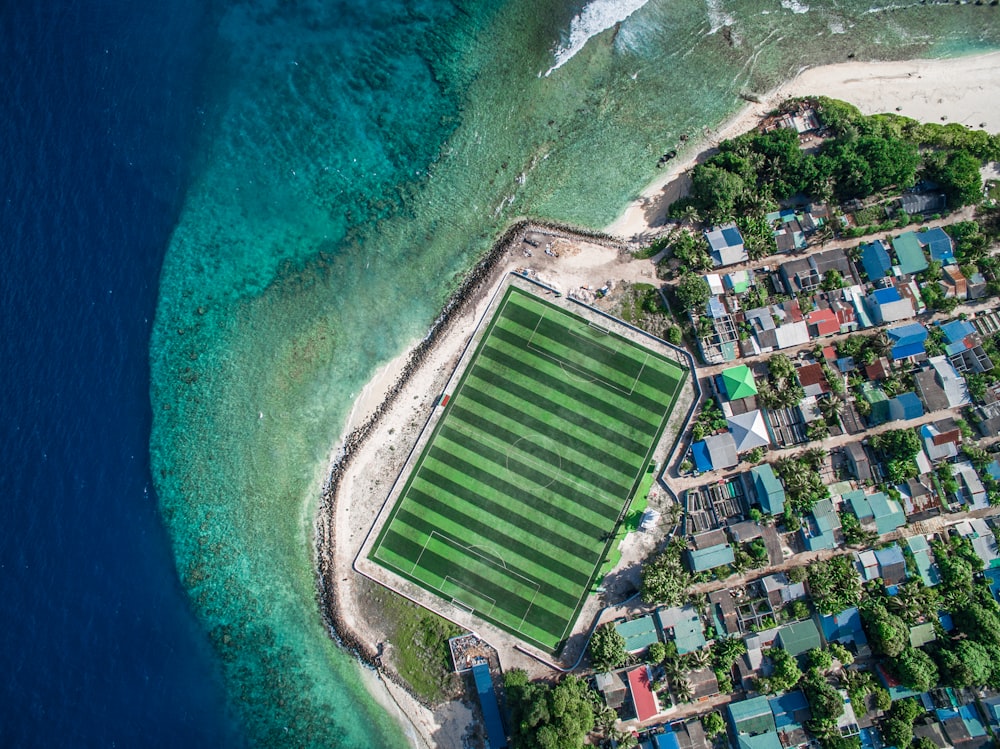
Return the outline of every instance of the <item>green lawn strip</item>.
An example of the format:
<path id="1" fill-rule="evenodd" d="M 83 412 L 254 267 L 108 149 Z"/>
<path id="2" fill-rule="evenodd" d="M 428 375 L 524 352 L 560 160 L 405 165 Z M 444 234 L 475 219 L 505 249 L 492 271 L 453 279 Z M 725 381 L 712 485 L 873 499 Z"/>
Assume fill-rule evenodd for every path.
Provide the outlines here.
<path id="1" fill-rule="evenodd" d="M 466 409 L 456 410 L 456 415 L 462 414 L 463 420 L 454 420 L 441 434 L 459 443 L 462 439 L 474 440 L 477 444 L 477 450 L 505 464 L 508 456 L 516 457 L 519 451 L 503 450 L 502 444 L 519 444 L 524 441 L 520 435 L 531 435 L 533 439 L 528 446 L 535 445 L 543 438 L 555 439 L 542 434 L 534 434 L 514 420 L 480 406 L 475 413 Z M 554 463 L 550 477 L 554 477 L 578 491 L 589 492 L 595 502 L 616 507 L 620 504 L 622 488 L 627 485 L 631 476 L 623 470 L 615 470 L 601 463 L 594 454 L 581 456 L 571 449 L 570 445 L 556 443 L 555 449 L 564 457 L 558 464 Z M 622 461 L 617 461 L 615 466 L 631 467 Z"/>
<path id="2" fill-rule="evenodd" d="M 531 509 L 531 505 L 523 501 L 525 496 L 506 491 L 504 486 L 492 481 L 489 476 L 472 477 L 445 467 L 434 466 L 433 472 L 421 477 L 427 484 L 414 485 L 411 491 L 432 496 L 437 492 L 448 492 L 447 501 L 453 505 L 471 495 L 475 497 L 474 505 L 520 529 L 521 533 L 541 536 L 564 553 L 583 558 L 591 557 L 601 538 L 613 525 L 614 520 L 608 520 L 603 528 L 580 521 L 575 525 L 570 523 L 566 512 L 556 511 L 556 505 L 545 503 L 546 508 L 555 511 L 547 513 Z M 567 529 L 577 534 L 570 538 Z"/>
<path id="3" fill-rule="evenodd" d="M 573 495 L 586 494 L 585 503 L 603 516 L 608 514 L 608 507 L 614 513 L 621 503 L 620 490 L 629 477 L 619 474 L 604 476 L 591 469 L 592 461 L 584 462 L 564 445 L 553 445 L 535 434 L 529 438 L 519 438 L 519 425 L 502 418 L 494 419 L 482 417 L 485 421 L 480 424 L 454 420 L 453 425 L 442 431 L 441 438 L 458 443 L 515 473 L 524 474 L 520 467 L 524 465 L 535 469 L 537 473 L 548 477 L 544 482 L 540 479 L 536 482 L 544 487 L 554 480 L 561 485 L 554 490 L 566 494 L 560 487 L 567 484 Z"/>
<path id="4" fill-rule="evenodd" d="M 659 404 L 656 411 L 649 411 L 636 405 L 633 399 L 619 391 L 600 386 L 596 383 L 570 379 L 561 366 L 545 358 L 531 356 L 498 336 L 494 336 L 481 353 L 480 366 L 523 383 L 530 381 L 532 387 L 540 387 L 560 393 L 563 398 L 568 398 L 584 406 L 594 413 L 604 415 L 615 414 L 618 421 L 638 430 L 658 418 Z"/>
<path id="5" fill-rule="evenodd" d="M 461 395 L 471 403 L 460 403 L 455 407 L 463 409 L 462 420 L 480 426 L 485 418 L 502 421 L 508 429 L 521 437 L 536 434 L 549 439 L 562 448 L 569 450 L 572 463 L 590 463 L 595 471 L 611 471 L 618 474 L 630 474 L 633 468 L 631 457 L 642 449 L 642 442 L 619 435 L 617 440 L 608 439 L 607 432 L 598 435 L 588 432 L 585 424 L 592 423 L 581 415 L 578 422 L 574 420 L 572 406 L 561 407 L 558 413 L 542 410 L 543 398 L 544 394 L 532 395 L 532 402 L 525 402 L 522 389 L 512 393 L 509 389 L 520 387 L 507 380 L 506 388 L 494 386 L 489 380 L 482 380 L 478 378 L 469 381 Z M 612 475 L 607 478 L 618 480 Z"/>
<path id="6" fill-rule="evenodd" d="M 497 337 L 503 335 L 525 341 L 525 348 L 566 367 L 570 376 L 575 374 L 585 379 L 593 379 L 608 387 L 620 389 L 628 393 L 642 370 L 646 355 L 635 359 L 625 356 L 615 359 L 610 349 L 587 342 L 564 326 L 559 325 L 546 318 L 529 324 L 508 317 L 503 320 L 494 332 Z"/>
<path id="7" fill-rule="evenodd" d="M 447 544 L 455 553 L 441 553 L 455 561 L 455 568 L 450 574 L 454 577 L 461 577 L 465 572 L 465 556 L 478 557 L 477 551 L 484 557 L 497 558 L 488 576 L 492 579 L 510 578 L 514 585 L 527 586 L 546 598 L 544 606 L 550 609 L 564 607 L 568 612 L 575 605 L 575 596 L 566 591 L 583 588 L 589 576 L 580 581 L 572 581 L 558 576 L 550 572 L 544 577 L 532 576 L 531 571 L 546 573 L 530 563 L 521 566 L 509 551 L 503 556 L 495 556 L 504 552 L 488 544 L 489 539 L 456 535 L 462 533 L 462 528 L 456 523 L 447 521 L 439 516 L 434 517 L 438 520 L 442 520 L 443 524 L 435 535 L 427 534 L 427 539 L 440 540 L 440 534 L 458 538 L 460 543 L 474 548 L 467 552 L 452 544 Z M 428 520 L 409 514 L 399 515 L 409 527 L 420 532 L 426 532 Z M 423 560 L 412 574 L 417 574 Z"/>
<path id="8" fill-rule="evenodd" d="M 517 375 L 510 376 L 487 370 L 479 369 L 467 383 L 466 387 L 504 401 L 504 412 L 513 411 L 512 418 L 518 419 L 515 414 L 520 413 L 542 419 L 547 417 L 565 424 L 570 431 L 587 445 L 596 439 L 603 450 L 613 455 L 620 455 L 639 451 L 650 433 L 655 432 L 657 422 L 624 423 L 619 417 L 625 412 L 613 409 L 603 412 L 582 403 L 571 394 Z"/>
<path id="9" fill-rule="evenodd" d="M 505 463 L 496 463 L 496 458 L 503 458 L 502 454 L 491 452 L 489 445 L 479 443 L 471 436 L 458 433 L 458 437 L 465 437 L 464 441 L 450 441 L 451 432 L 444 432 L 439 442 L 441 450 L 432 453 L 429 457 L 457 471 L 465 471 L 464 466 L 471 466 L 472 470 L 467 473 L 471 478 L 480 478 L 482 473 L 510 483 L 526 493 L 517 496 L 528 500 L 524 510 L 546 514 L 552 514 L 571 509 L 579 522 L 578 531 L 587 532 L 588 527 L 602 529 L 617 518 L 621 505 L 620 501 L 613 506 L 603 504 L 589 493 L 580 490 L 579 483 L 573 484 L 559 479 L 572 479 L 571 475 L 555 471 L 551 473 L 540 472 L 535 465 L 520 462 L 513 457 Z M 502 491 L 492 479 L 487 483 Z"/>
<path id="10" fill-rule="evenodd" d="M 664 404 L 668 403 L 679 390 L 683 382 L 684 376 L 683 370 L 680 377 L 675 377 L 672 373 L 664 375 L 651 370 L 648 374 L 644 373 L 637 383 L 633 394 L 634 398 L 645 397 L 660 404 L 659 411 L 664 410 Z"/>
<path id="11" fill-rule="evenodd" d="M 633 380 L 646 361 L 646 350 L 613 331 L 600 332 L 587 321 L 562 309 L 533 304 L 525 306 L 518 297 L 513 297 L 504 312 L 503 317 L 525 329 L 535 331 L 535 335 L 543 337 L 561 349 L 571 348 L 572 352 L 567 354 L 576 360 L 594 362 L 619 373 L 629 373 Z M 565 344 L 568 335 L 574 339 L 574 346 L 568 348 Z"/>
<path id="12" fill-rule="evenodd" d="M 496 555 L 512 570 L 540 582 L 550 582 L 556 586 L 567 582 L 577 586 L 585 584 L 593 564 L 593 556 L 588 563 L 578 558 L 563 559 L 553 557 L 547 543 L 543 545 L 539 537 L 513 538 L 500 528 L 489 534 L 489 525 L 466 515 L 457 515 L 452 512 L 453 506 L 438 502 L 424 502 L 419 508 L 403 509 L 399 516 L 411 529 L 427 536 L 436 529 L 463 542 L 487 550 L 495 550 Z M 438 528 L 431 525 L 432 521 L 442 523 Z M 570 565 L 570 561 L 578 562 L 578 566 Z M 532 546 L 528 541 L 534 541 L 537 546 Z"/>

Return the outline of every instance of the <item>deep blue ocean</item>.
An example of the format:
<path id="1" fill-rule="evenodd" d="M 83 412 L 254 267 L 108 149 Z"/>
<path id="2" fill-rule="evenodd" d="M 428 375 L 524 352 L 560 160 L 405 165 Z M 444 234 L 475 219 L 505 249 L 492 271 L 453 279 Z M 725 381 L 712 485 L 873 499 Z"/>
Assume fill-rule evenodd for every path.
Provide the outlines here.
<path id="1" fill-rule="evenodd" d="M 138 3 L 115 0 L 80 2 L 11 2 L 0 6 L 0 249 L 0 357 L 3 385 L 0 397 L 0 606 L 0 747 L 109 747 L 240 746 L 245 744 L 236 720 L 227 712 L 220 667 L 179 583 L 152 489 L 148 448 L 150 422 L 148 348 L 162 259 L 185 190 L 185 166 L 199 128 L 197 78 L 206 51 L 201 2 Z"/>

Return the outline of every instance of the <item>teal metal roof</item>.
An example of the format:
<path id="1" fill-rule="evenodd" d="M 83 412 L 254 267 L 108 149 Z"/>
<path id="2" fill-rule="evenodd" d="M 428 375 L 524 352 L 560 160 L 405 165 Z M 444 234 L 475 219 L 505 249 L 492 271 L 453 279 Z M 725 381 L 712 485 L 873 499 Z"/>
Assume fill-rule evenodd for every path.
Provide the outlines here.
<path id="1" fill-rule="evenodd" d="M 905 514 L 898 501 L 891 499 L 882 492 L 879 492 L 868 496 L 868 502 L 871 507 L 875 522 L 877 532 L 881 535 L 892 531 L 905 525 L 906 521 Z"/>
<path id="2" fill-rule="evenodd" d="M 928 543 L 925 537 L 919 535 L 907 538 L 907 544 L 912 552 L 919 575 L 925 586 L 932 587 L 940 582 L 940 573 L 935 563 Z"/>
<path id="3" fill-rule="evenodd" d="M 734 553 L 732 548 L 727 544 L 720 544 L 703 549 L 693 550 L 689 550 L 691 567 L 696 572 L 707 571 L 726 564 L 731 564 L 734 560 Z"/>
<path id="4" fill-rule="evenodd" d="M 641 651 L 659 640 L 655 623 L 651 615 L 642 617 L 625 622 L 615 624 L 615 629 L 626 641 L 625 650 L 630 653 Z"/>
<path id="5" fill-rule="evenodd" d="M 764 695 L 754 698 L 728 704 L 729 716 L 735 732 L 739 734 L 761 734 L 767 732 L 774 733 L 776 729 L 768 698 Z"/>
<path id="6" fill-rule="evenodd" d="M 786 625 L 779 630 L 778 637 L 781 647 L 794 656 L 800 655 L 813 648 L 821 647 L 822 643 L 819 631 L 813 619 L 808 619 Z"/>
<path id="7" fill-rule="evenodd" d="M 899 261 L 900 270 L 906 274 L 914 274 L 924 270 L 929 266 L 919 239 L 915 232 L 907 231 L 892 240 L 892 246 Z"/>
<path id="8" fill-rule="evenodd" d="M 770 464 L 764 464 L 751 469 L 751 475 L 759 502 L 766 513 L 773 514 L 780 514 L 784 511 L 785 492 L 781 483 Z"/>

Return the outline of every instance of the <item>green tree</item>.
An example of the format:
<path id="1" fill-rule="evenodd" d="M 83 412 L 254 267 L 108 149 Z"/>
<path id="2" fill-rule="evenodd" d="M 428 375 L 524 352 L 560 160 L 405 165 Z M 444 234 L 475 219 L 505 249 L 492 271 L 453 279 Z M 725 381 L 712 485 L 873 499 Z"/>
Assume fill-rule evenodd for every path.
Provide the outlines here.
<path id="1" fill-rule="evenodd" d="M 868 635 L 869 642 L 875 651 L 890 658 L 897 658 L 909 644 L 909 631 L 904 621 L 899 617 L 889 612 L 881 601 L 869 601 L 867 606 L 862 607 L 862 619 Z"/>
<path id="2" fill-rule="evenodd" d="M 822 673 L 826 672 L 832 667 L 833 661 L 833 657 L 830 651 L 818 647 L 809 650 L 806 654 L 806 658 L 807 668 L 816 670 Z"/>
<path id="3" fill-rule="evenodd" d="M 714 739 L 718 736 L 722 735 L 725 731 L 725 721 L 719 713 L 714 711 L 702 717 L 702 723 L 706 736 L 710 739 Z"/>
<path id="4" fill-rule="evenodd" d="M 839 556 L 831 559 L 814 563 L 808 567 L 808 582 L 814 605 L 821 614 L 836 614 L 858 603 L 861 592 L 860 582 L 849 556 Z"/>
<path id="5" fill-rule="evenodd" d="M 683 340 L 683 334 L 681 328 L 675 325 L 667 329 L 666 334 L 666 340 L 673 345 L 680 345 Z"/>
<path id="6" fill-rule="evenodd" d="M 589 651 L 594 670 L 601 672 L 609 671 L 622 665 L 627 657 L 625 638 L 618 632 L 613 623 L 609 622 L 602 625 L 595 631 L 589 644 Z"/>
<path id="7" fill-rule="evenodd" d="M 537 682 L 529 682 L 524 670 L 514 669 L 505 673 L 505 686 L 507 701 L 511 714 L 514 745 L 520 749 L 580 749 L 585 737 L 595 726 L 594 703 L 586 683 L 578 677 L 570 675 L 565 677 L 553 687 Z"/>
<path id="8" fill-rule="evenodd" d="M 647 660 L 652 664 L 657 665 L 663 662 L 666 656 L 666 648 L 664 644 L 658 641 L 650 645 L 647 654 Z"/>
<path id="9" fill-rule="evenodd" d="M 786 691 L 792 689 L 803 676 L 795 658 L 784 649 L 779 647 L 768 649 L 767 654 L 772 663 L 773 668 L 769 684 L 772 692 Z"/>
<path id="10" fill-rule="evenodd" d="M 687 310 L 703 307 L 712 294 L 707 281 L 701 276 L 690 272 L 685 274 L 675 288 L 676 299 Z"/>
<path id="11" fill-rule="evenodd" d="M 848 649 L 838 642 L 832 642 L 828 645 L 831 656 L 840 662 L 842 666 L 850 666 L 854 661 L 854 657 Z"/>
<path id="12" fill-rule="evenodd" d="M 879 687 L 875 687 L 872 691 L 874 707 L 883 712 L 891 708 L 892 700 L 890 693 L 885 688 Z"/>
<path id="13" fill-rule="evenodd" d="M 835 722 L 844 712 L 843 699 L 839 692 L 829 683 L 821 671 L 814 669 L 808 672 L 802 680 L 802 688 L 810 707 L 814 721 L 820 725 L 827 725 Z"/>
<path id="14" fill-rule="evenodd" d="M 841 272 L 835 269 L 831 269 L 825 273 L 821 286 L 824 291 L 832 291 L 843 288 L 846 285 Z"/>
<path id="15" fill-rule="evenodd" d="M 668 606 L 679 605 L 684 599 L 687 587 L 691 584 L 692 579 L 690 574 L 683 566 L 681 556 L 686 545 L 683 540 L 677 539 L 661 553 L 643 565 L 641 573 L 642 579 L 642 596 L 644 601 L 650 604 L 660 604 Z"/>
<path id="16" fill-rule="evenodd" d="M 906 646 L 892 664 L 901 682 L 906 686 L 920 692 L 926 691 L 938 682 L 938 671 L 936 665 L 927 653 L 920 649 Z"/>
<path id="17" fill-rule="evenodd" d="M 931 178 L 938 182 L 948 198 L 950 205 L 955 207 L 980 203 L 982 199 L 982 179 L 980 171 L 981 163 L 980 159 L 963 150 L 959 150 L 947 155 L 941 164 L 928 169 Z"/>
<path id="18" fill-rule="evenodd" d="M 699 208 L 703 216 L 714 222 L 720 222 L 734 217 L 737 212 L 737 204 L 742 200 L 747 187 L 742 177 L 715 164 L 707 163 L 696 166 L 692 173 L 691 194 L 694 205 Z"/>

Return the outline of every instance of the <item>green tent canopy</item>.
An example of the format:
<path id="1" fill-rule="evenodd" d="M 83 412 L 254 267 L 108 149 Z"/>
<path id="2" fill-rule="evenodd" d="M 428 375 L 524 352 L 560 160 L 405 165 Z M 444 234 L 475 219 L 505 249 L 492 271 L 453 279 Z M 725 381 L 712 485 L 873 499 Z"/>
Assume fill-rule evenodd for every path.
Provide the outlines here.
<path id="1" fill-rule="evenodd" d="M 757 394 L 757 389 L 753 375 L 749 367 L 745 365 L 740 365 L 722 371 L 721 376 L 729 400 L 737 400 Z"/>

